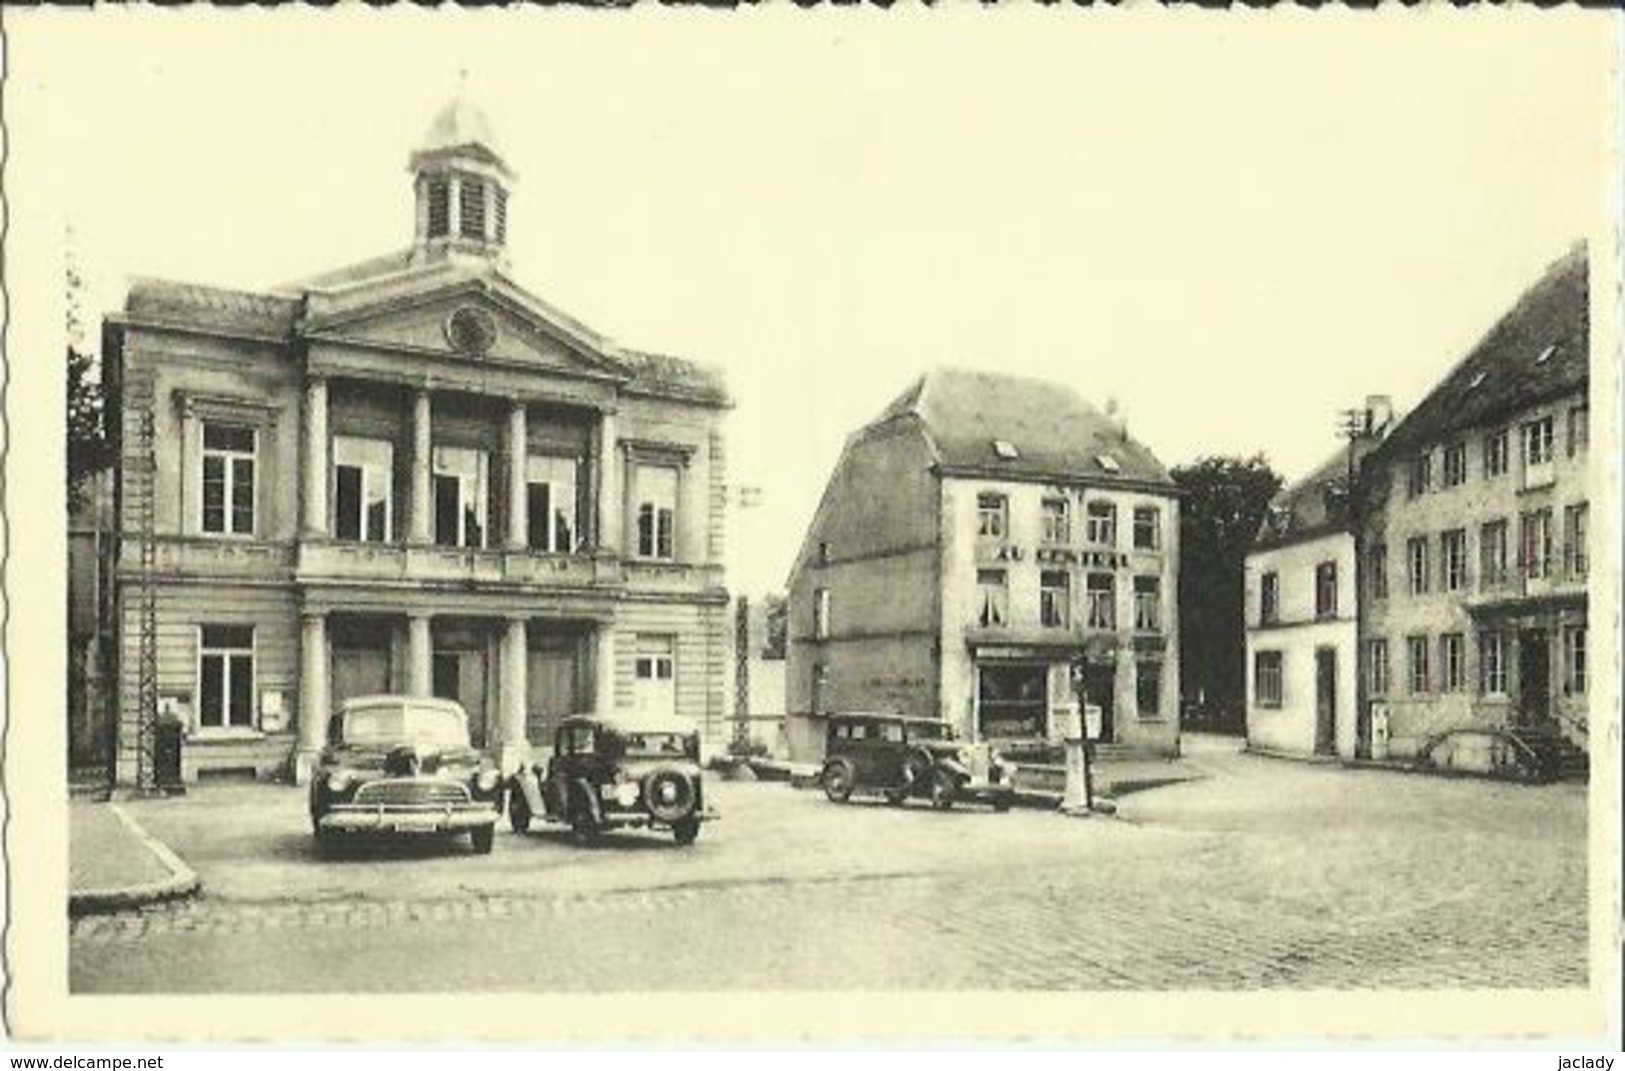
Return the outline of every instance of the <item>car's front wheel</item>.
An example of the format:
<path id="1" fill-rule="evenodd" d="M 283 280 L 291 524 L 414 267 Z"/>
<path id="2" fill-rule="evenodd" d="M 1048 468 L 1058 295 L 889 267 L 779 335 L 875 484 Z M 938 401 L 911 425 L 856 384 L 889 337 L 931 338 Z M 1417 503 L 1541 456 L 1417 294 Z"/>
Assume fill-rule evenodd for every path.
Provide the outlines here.
<path id="1" fill-rule="evenodd" d="M 495 829 L 494 824 L 481 826 L 470 830 L 471 845 L 476 854 L 488 854 L 493 850 Z"/>
<path id="2" fill-rule="evenodd" d="M 570 827 L 573 838 L 580 843 L 590 843 L 597 838 L 599 831 L 598 823 L 594 819 L 590 812 L 584 807 L 576 807 L 570 818 Z"/>
<path id="3" fill-rule="evenodd" d="M 698 837 L 700 830 L 700 821 L 694 817 L 677 821 L 672 827 L 675 842 L 679 845 L 684 846 L 691 845 Z"/>
<path id="4" fill-rule="evenodd" d="M 932 807 L 939 810 L 946 810 L 952 807 L 957 791 L 957 782 L 953 775 L 945 771 L 938 771 L 932 781 L 930 798 Z"/>
<path id="5" fill-rule="evenodd" d="M 509 805 L 509 820 L 513 832 L 520 834 L 527 833 L 531 824 L 532 814 L 528 801 L 523 792 L 517 788 L 511 793 Z"/>
<path id="6" fill-rule="evenodd" d="M 822 782 L 826 797 L 833 802 L 845 802 L 849 800 L 855 787 L 855 771 L 851 763 L 844 759 L 838 759 L 829 763 L 823 771 Z"/>

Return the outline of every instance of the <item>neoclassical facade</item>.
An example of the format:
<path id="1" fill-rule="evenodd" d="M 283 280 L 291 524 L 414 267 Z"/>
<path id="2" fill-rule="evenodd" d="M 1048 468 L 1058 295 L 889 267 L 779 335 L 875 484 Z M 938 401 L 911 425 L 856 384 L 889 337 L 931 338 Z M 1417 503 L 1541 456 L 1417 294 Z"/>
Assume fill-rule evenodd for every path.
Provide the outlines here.
<path id="1" fill-rule="evenodd" d="M 411 161 L 415 215 L 409 248 L 260 294 L 155 280 L 133 283 L 124 310 L 106 320 L 103 343 L 119 452 L 119 781 L 136 781 L 142 760 L 142 658 L 149 658 L 158 707 L 184 722 L 188 772 L 286 769 L 302 779 L 323 741 L 329 713 L 349 695 L 398 691 L 460 700 L 476 741 L 511 768 L 569 712 L 635 707 L 686 716 L 711 737 L 722 733 L 727 635 L 723 550 L 725 388 L 717 374 L 686 360 L 625 349 L 524 290 L 508 274 L 507 213 L 514 180 L 478 110 L 458 100 L 439 115 Z"/>

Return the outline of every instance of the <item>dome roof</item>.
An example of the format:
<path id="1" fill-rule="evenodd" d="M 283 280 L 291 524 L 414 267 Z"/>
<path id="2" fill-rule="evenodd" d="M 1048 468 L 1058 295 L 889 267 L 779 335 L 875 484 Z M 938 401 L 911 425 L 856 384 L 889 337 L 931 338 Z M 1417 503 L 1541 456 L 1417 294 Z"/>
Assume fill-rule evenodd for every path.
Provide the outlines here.
<path id="1" fill-rule="evenodd" d="M 477 145 L 497 156 L 496 142 L 488 119 L 483 111 L 460 95 L 447 104 L 435 117 L 419 147 L 419 153 L 431 153 Z"/>

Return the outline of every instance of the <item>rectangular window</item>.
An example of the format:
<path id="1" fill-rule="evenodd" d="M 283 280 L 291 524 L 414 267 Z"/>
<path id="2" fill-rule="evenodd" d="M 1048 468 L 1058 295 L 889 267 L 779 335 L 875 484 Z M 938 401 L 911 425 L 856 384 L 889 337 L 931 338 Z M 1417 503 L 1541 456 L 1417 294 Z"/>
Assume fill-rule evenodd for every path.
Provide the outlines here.
<path id="1" fill-rule="evenodd" d="M 1549 576 L 1552 552 L 1551 512 L 1548 508 L 1522 514 L 1520 520 L 1520 563 L 1526 576 L 1532 578 L 1543 578 Z"/>
<path id="2" fill-rule="evenodd" d="M 1413 458 L 1409 464 L 1408 489 L 1410 497 L 1414 498 L 1424 494 L 1432 489 L 1432 475 L 1431 454 L 1423 453 Z"/>
<path id="3" fill-rule="evenodd" d="M 1411 636 L 1407 638 L 1410 693 L 1415 694 L 1426 694 L 1430 689 L 1429 643 L 1426 636 Z"/>
<path id="4" fill-rule="evenodd" d="M 1430 586 L 1428 544 L 1425 537 L 1413 537 L 1407 540 L 1407 557 L 1409 573 L 1409 588 L 1412 595 L 1427 594 Z"/>
<path id="5" fill-rule="evenodd" d="M 1161 675 L 1162 663 L 1145 659 L 1136 663 L 1136 693 L 1137 715 L 1142 720 L 1153 720 L 1161 717 Z"/>
<path id="6" fill-rule="evenodd" d="M 1008 624 L 1008 592 L 1006 574 L 1003 570 L 985 570 L 977 570 L 978 598 L 978 622 L 983 627 L 1002 627 Z"/>
<path id="7" fill-rule="evenodd" d="M 983 538 L 1004 540 L 1008 530 L 1008 500 L 1004 495 L 990 493 L 978 494 L 978 535 Z"/>
<path id="8" fill-rule="evenodd" d="M 821 640 L 829 639 L 830 634 L 830 591 L 825 588 L 819 588 L 814 591 L 814 638 Z"/>
<path id="9" fill-rule="evenodd" d="M 826 663 L 818 662 L 813 665 L 811 673 L 810 686 L 810 702 L 813 713 L 821 713 L 826 710 L 829 699 L 829 669 Z"/>
<path id="10" fill-rule="evenodd" d="M 1447 488 L 1460 486 L 1466 482 L 1467 450 L 1465 443 L 1455 443 L 1446 446 L 1443 453 L 1443 485 Z"/>
<path id="11" fill-rule="evenodd" d="M 1091 501 L 1086 506 L 1086 526 L 1085 539 L 1089 544 L 1101 546 L 1115 546 L 1117 541 L 1117 506 L 1111 502 Z"/>
<path id="12" fill-rule="evenodd" d="M 1042 504 L 1042 540 L 1047 544 L 1064 546 L 1070 542 L 1069 504 L 1065 498 L 1045 498 Z"/>
<path id="13" fill-rule="evenodd" d="M 1465 648 L 1464 635 L 1460 633 L 1445 633 L 1440 636 L 1441 690 L 1445 692 L 1455 692 L 1463 690 L 1465 686 Z"/>
<path id="14" fill-rule="evenodd" d="M 333 443 L 334 465 L 334 504 L 333 533 L 336 539 L 387 543 L 392 537 L 393 444 L 386 440 L 344 437 L 335 437 Z"/>
<path id="15" fill-rule="evenodd" d="M 1277 622 L 1279 615 L 1279 578 L 1277 573 L 1272 571 L 1262 574 L 1260 582 L 1260 594 L 1259 619 L 1261 624 L 1272 624 Z"/>
<path id="16" fill-rule="evenodd" d="M 199 629 L 198 725 L 204 728 L 249 728 L 253 727 L 254 665 L 254 630 L 252 626 L 203 625 Z"/>
<path id="17" fill-rule="evenodd" d="M 432 450 L 432 469 L 434 500 L 435 541 L 437 545 L 482 548 L 486 545 L 487 512 L 489 491 L 489 465 L 487 453 L 478 449 L 439 446 Z"/>
<path id="18" fill-rule="evenodd" d="M 1587 688 L 1587 654 L 1586 649 L 1587 629 L 1584 625 L 1565 629 L 1563 635 L 1563 644 L 1565 668 L 1565 688 L 1568 695 L 1585 695 Z"/>
<path id="19" fill-rule="evenodd" d="M 1260 651 L 1255 653 L 1254 663 L 1255 691 L 1255 706 L 1278 708 L 1283 704 L 1283 684 L 1282 653 L 1278 651 Z"/>
<path id="20" fill-rule="evenodd" d="M 1567 451 L 1569 457 L 1573 457 L 1587 448 L 1589 441 L 1589 410 L 1586 404 L 1569 408 L 1568 414 L 1568 428 Z"/>
<path id="21" fill-rule="evenodd" d="M 1371 545 L 1367 552 L 1367 568 L 1370 592 L 1373 599 L 1385 599 L 1388 594 L 1387 559 L 1387 544 L 1378 542 Z"/>
<path id="22" fill-rule="evenodd" d="M 1479 684 L 1482 694 L 1490 696 L 1505 696 L 1507 692 L 1507 671 L 1505 653 L 1505 639 L 1503 633 L 1496 631 L 1483 631 L 1478 636 L 1479 658 Z"/>
<path id="23" fill-rule="evenodd" d="M 676 467 L 659 465 L 639 465 L 634 470 L 633 489 L 636 517 L 637 556 L 650 559 L 670 560 L 674 558 L 674 534 L 679 475 Z"/>
<path id="24" fill-rule="evenodd" d="M 1160 548 L 1160 510 L 1155 507 L 1135 507 L 1133 517 L 1133 544 L 1136 549 L 1153 550 Z"/>
<path id="25" fill-rule="evenodd" d="M 530 549 L 552 553 L 572 553 L 580 548 L 577 520 L 578 461 L 574 457 L 530 455 L 526 459 L 527 507 L 527 539 Z"/>
<path id="26" fill-rule="evenodd" d="M 1157 632 L 1161 630 L 1160 595 L 1160 577 L 1136 576 L 1134 580 L 1134 597 L 1135 629 L 1141 631 Z"/>
<path id="27" fill-rule="evenodd" d="M 428 237 L 433 238 L 446 236 L 449 232 L 449 184 L 444 178 L 429 180 L 427 186 L 428 214 Z"/>
<path id="28" fill-rule="evenodd" d="M 1564 547 L 1565 575 L 1571 579 L 1583 579 L 1588 573 L 1587 536 L 1588 522 L 1588 504 L 1582 503 L 1565 507 L 1565 540 Z"/>
<path id="29" fill-rule="evenodd" d="M 1335 617 L 1337 610 L 1337 567 L 1335 562 L 1324 562 L 1317 565 L 1315 571 L 1315 597 L 1316 617 L 1322 619 Z"/>
<path id="30" fill-rule="evenodd" d="M 466 176 L 461 179 L 459 203 L 460 213 L 460 232 L 462 236 L 477 239 L 484 239 L 486 231 L 486 212 L 485 183 Z"/>
<path id="31" fill-rule="evenodd" d="M 995 664 L 977 665 L 977 714 L 979 734 L 982 739 L 1034 738 L 1043 736 L 1047 730 L 1049 704 L 1047 667 L 1043 665 Z"/>
<path id="32" fill-rule="evenodd" d="M 1507 583 L 1508 576 L 1507 568 L 1508 552 L 1507 523 L 1504 519 L 1483 523 L 1480 528 L 1480 591 L 1496 591 Z"/>
<path id="33" fill-rule="evenodd" d="M 241 535 L 253 535 L 255 526 L 255 480 L 257 433 L 254 428 L 206 422 L 202 428 L 202 530 L 207 533 Z"/>
<path id="34" fill-rule="evenodd" d="M 1368 689 L 1371 696 L 1376 697 L 1386 696 L 1389 685 L 1388 645 L 1386 639 L 1372 639 L 1367 642 L 1367 657 Z"/>
<path id="35" fill-rule="evenodd" d="M 1064 629 L 1069 627 L 1070 585 L 1069 575 L 1065 570 L 1042 571 L 1040 578 L 1040 620 L 1043 627 Z"/>
<path id="36" fill-rule="evenodd" d="M 1528 468 L 1551 463 L 1553 455 L 1554 423 L 1552 417 L 1548 416 L 1523 424 L 1523 461 Z"/>
<path id="37" fill-rule="evenodd" d="M 1091 573 L 1086 580 L 1086 607 L 1087 611 L 1086 626 L 1091 629 L 1112 630 L 1116 629 L 1115 610 L 1115 580 L 1111 574 Z"/>
<path id="38" fill-rule="evenodd" d="M 1503 428 L 1490 433 L 1484 440 L 1484 470 L 1486 479 L 1504 475 L 1509 469 L 1509 431 Z"/>
<path id="39" fill-rule="evenodd" d="M 1441 557 L 1441 576 L 1445 590 L 1452 592 L 1465 590 L 1468 584 L 1467 565 L 1467 541 L 1465 529 L 1456 529 L 1442 532 L 1440 537 Z"/>

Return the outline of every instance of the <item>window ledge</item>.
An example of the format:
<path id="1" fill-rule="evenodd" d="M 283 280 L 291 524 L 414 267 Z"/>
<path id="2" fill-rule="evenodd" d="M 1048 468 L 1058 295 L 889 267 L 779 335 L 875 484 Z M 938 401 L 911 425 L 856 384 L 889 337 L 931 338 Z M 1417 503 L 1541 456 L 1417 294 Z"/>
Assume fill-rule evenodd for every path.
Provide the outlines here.
<path id="1" fill-rule="evenodd" d="M 189 743 L 198 743 L 202 744 L 213 743 L 255 741 L 265 739 L 268 735 L 261 730 L 245 727 L 220 728 L 211 727 L 207 728 L 195 728 L 189 731 L 186 738 Z"/>

